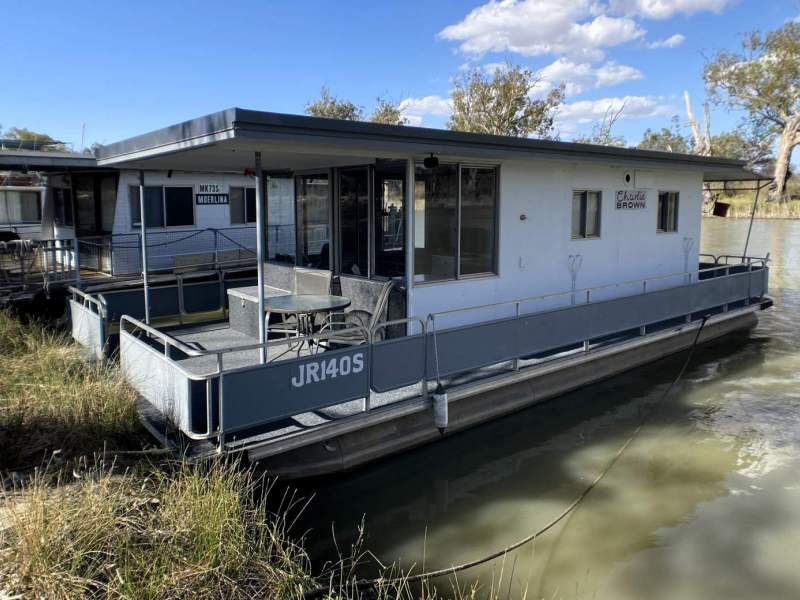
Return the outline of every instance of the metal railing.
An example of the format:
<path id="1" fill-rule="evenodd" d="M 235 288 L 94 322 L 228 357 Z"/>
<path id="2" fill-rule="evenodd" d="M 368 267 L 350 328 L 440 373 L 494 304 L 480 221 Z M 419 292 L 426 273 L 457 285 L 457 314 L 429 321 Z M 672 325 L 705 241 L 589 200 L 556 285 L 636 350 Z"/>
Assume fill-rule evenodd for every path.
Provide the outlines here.
<path id="1" fill-rule="evenodd" d="M 683 284 L 689 284 L 693 281 L 702 281 L 701 274 L 721 273 L 728 276 L 731 269 L 739 266 L 751 271 L 756 267 L 767 267 L 770 255 L 766 257 L 745 257 L 746 261 L 736 264 L 723 264 L 718 266 L 704 268 L 693 271 L 687 271 L 630 280 L 573 290 L 544 294 L 525 298 L 441 311 L 429 314 L 427 319 L 429 323 L 435 319 L 460 314 L 505 307 L 515 307 L 515 316 L 527 314 L 520 311 L 523 304 L 563 298 L 577 299 L 582 297 L 585 303 L 591 303 L 593 295 L 602 290 L 619 289 L 624 287 L 641 288 L 642 295 L 652 291 L 652 286 L 648 291 L 648 284 L 672 279 L 676 280 L 681 279 Z"/>
<path id="2" fill-rule="evenodd" d="M 147 236 L 148 262 L 148 272 L 153 273 L 204 268 L 214 268 L 256 262 L 256 232 L 253 226 L 220 229 L 216 228 L 148 231 Z M 84 266 L 109 275 L 122 276 L 142 273 L 141 250 L 141 236 L 138 232 L 81 238 L 79 242 Z"/>
<path id="3" fill-rule="evenodd" d="M 0 286 L 8 293 L 46 288 L 54 282 L 66 283 L 79 281 L 79 259 L 74 251 L 75 244 L 73 239 L 44 239 L 40 240 L 17 240 L 6 242 L 0 242 Z"/>

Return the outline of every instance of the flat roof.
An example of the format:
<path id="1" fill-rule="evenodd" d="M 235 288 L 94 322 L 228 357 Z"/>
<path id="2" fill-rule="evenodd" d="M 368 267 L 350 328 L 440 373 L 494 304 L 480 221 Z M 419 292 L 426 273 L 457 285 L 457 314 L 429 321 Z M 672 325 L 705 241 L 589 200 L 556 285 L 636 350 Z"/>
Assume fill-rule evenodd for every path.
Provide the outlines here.
<path id="1" fill-rule="evenodd" d="M 100 147 L 97 154 L 98 165 L 146 169 L 227 170 L 236 171 L 254 167 L 251 151 L 263 152 L 264 169 L 299 169 L 316 167 L 323 156 L 334 159 L 330 166 L 371 156 L 375 158 L 422 157 L 432 153 L 440 156 L 495 160 L 506 158 L 545 158 L 613 163 L 635 166 L 679 167 L 702 171 L 705 179 L 711 181 L 766 179 L 747 168 L 743 160 L 528 138 L 519 138 L 416 127 L 388 125 L 231 108 Z"/>
<path id="2" fill-rule="evenodd" d="M 77 168 L 90 169 L 97 167 L 97 159 L 93 156 L 67 152 L 49 151 L 39 151 L 20 149 L 0 149 L 0 170 L 9 170 L 20 171 L 24 170 L 41 171 L 58 171 Z"/>

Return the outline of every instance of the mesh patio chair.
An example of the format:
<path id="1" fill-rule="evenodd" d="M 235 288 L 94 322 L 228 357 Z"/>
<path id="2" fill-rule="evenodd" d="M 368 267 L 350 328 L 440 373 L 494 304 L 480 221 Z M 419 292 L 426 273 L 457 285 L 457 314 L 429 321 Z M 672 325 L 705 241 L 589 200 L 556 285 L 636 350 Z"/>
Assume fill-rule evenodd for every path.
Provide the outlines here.
<path id="1" fill-rule="evenodd" d="M 321 345 L 328 349 L 344 346 L 360 345 L 366 342 L 361 332 L 353 327 L 362 327 L 371 333 L 379 323 L 386 321 L 388 309 L 388 302 L 394 283 L 388 280 L 381 289 L 372 311 L 361 309 L 347 309 L 342 312 L 331 313 L 326 319 L 321 328 L 320 333 L 329 332 L 333 335 L 322 341 Z M 384 339 L 386 329 L 382 328 L 375 333 L 375 339 Z"/>

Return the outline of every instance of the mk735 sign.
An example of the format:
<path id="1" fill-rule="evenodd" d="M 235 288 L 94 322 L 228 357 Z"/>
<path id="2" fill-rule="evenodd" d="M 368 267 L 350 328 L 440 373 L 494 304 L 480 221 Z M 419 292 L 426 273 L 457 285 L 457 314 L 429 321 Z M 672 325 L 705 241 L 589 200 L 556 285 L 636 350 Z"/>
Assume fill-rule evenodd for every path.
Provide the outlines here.
<path id="1" fill-rule="evenodd" d="M 627 210 L 632 209 L 642 209 L 646 208 L 647 193 L 646 190 L 621 190 L 616 192 L 616 209 L 623 209 Z"/>
<path id="2" fill-rule="evenodd" d="M 229 204 L 229 193 L 222 193 L 222 186 L 218 184 L 198 184 L 195 199 L 196 205 L 225 205 Z"/>

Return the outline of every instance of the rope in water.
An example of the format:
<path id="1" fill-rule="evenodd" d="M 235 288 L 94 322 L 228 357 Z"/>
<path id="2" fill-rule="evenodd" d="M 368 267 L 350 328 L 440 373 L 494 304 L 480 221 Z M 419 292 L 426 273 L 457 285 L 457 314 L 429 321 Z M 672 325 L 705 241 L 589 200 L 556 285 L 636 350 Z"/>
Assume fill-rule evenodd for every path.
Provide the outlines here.
<path id="1" fill-rule="evenodd" d="M 681 379 L 690 363 L 702 332 L 708 319 L 708 315 L 704 315 L 685 360 L 678 374 L 652 408 L 640 421 L 632 433 L 612 457 L 606 466 L 572 503 L 567 506 L 561 513 L 539 530 L 502 549 L 471 561 L 441 569 L 404 577 L 364 579 L 327 587 L 321 586 L 303 594 L 303 598 L 309 600 L 348 586 L 353 589 L 373 588 L 379 585 L 403 584 L 414 583 L 464 571 L 486 563 L 505 555 L 537 539 L 560 522 L 577 507 L 609 472 L 638 435 L 643 427 L 655 412 L 655 408 L 668 396 Z"/>

